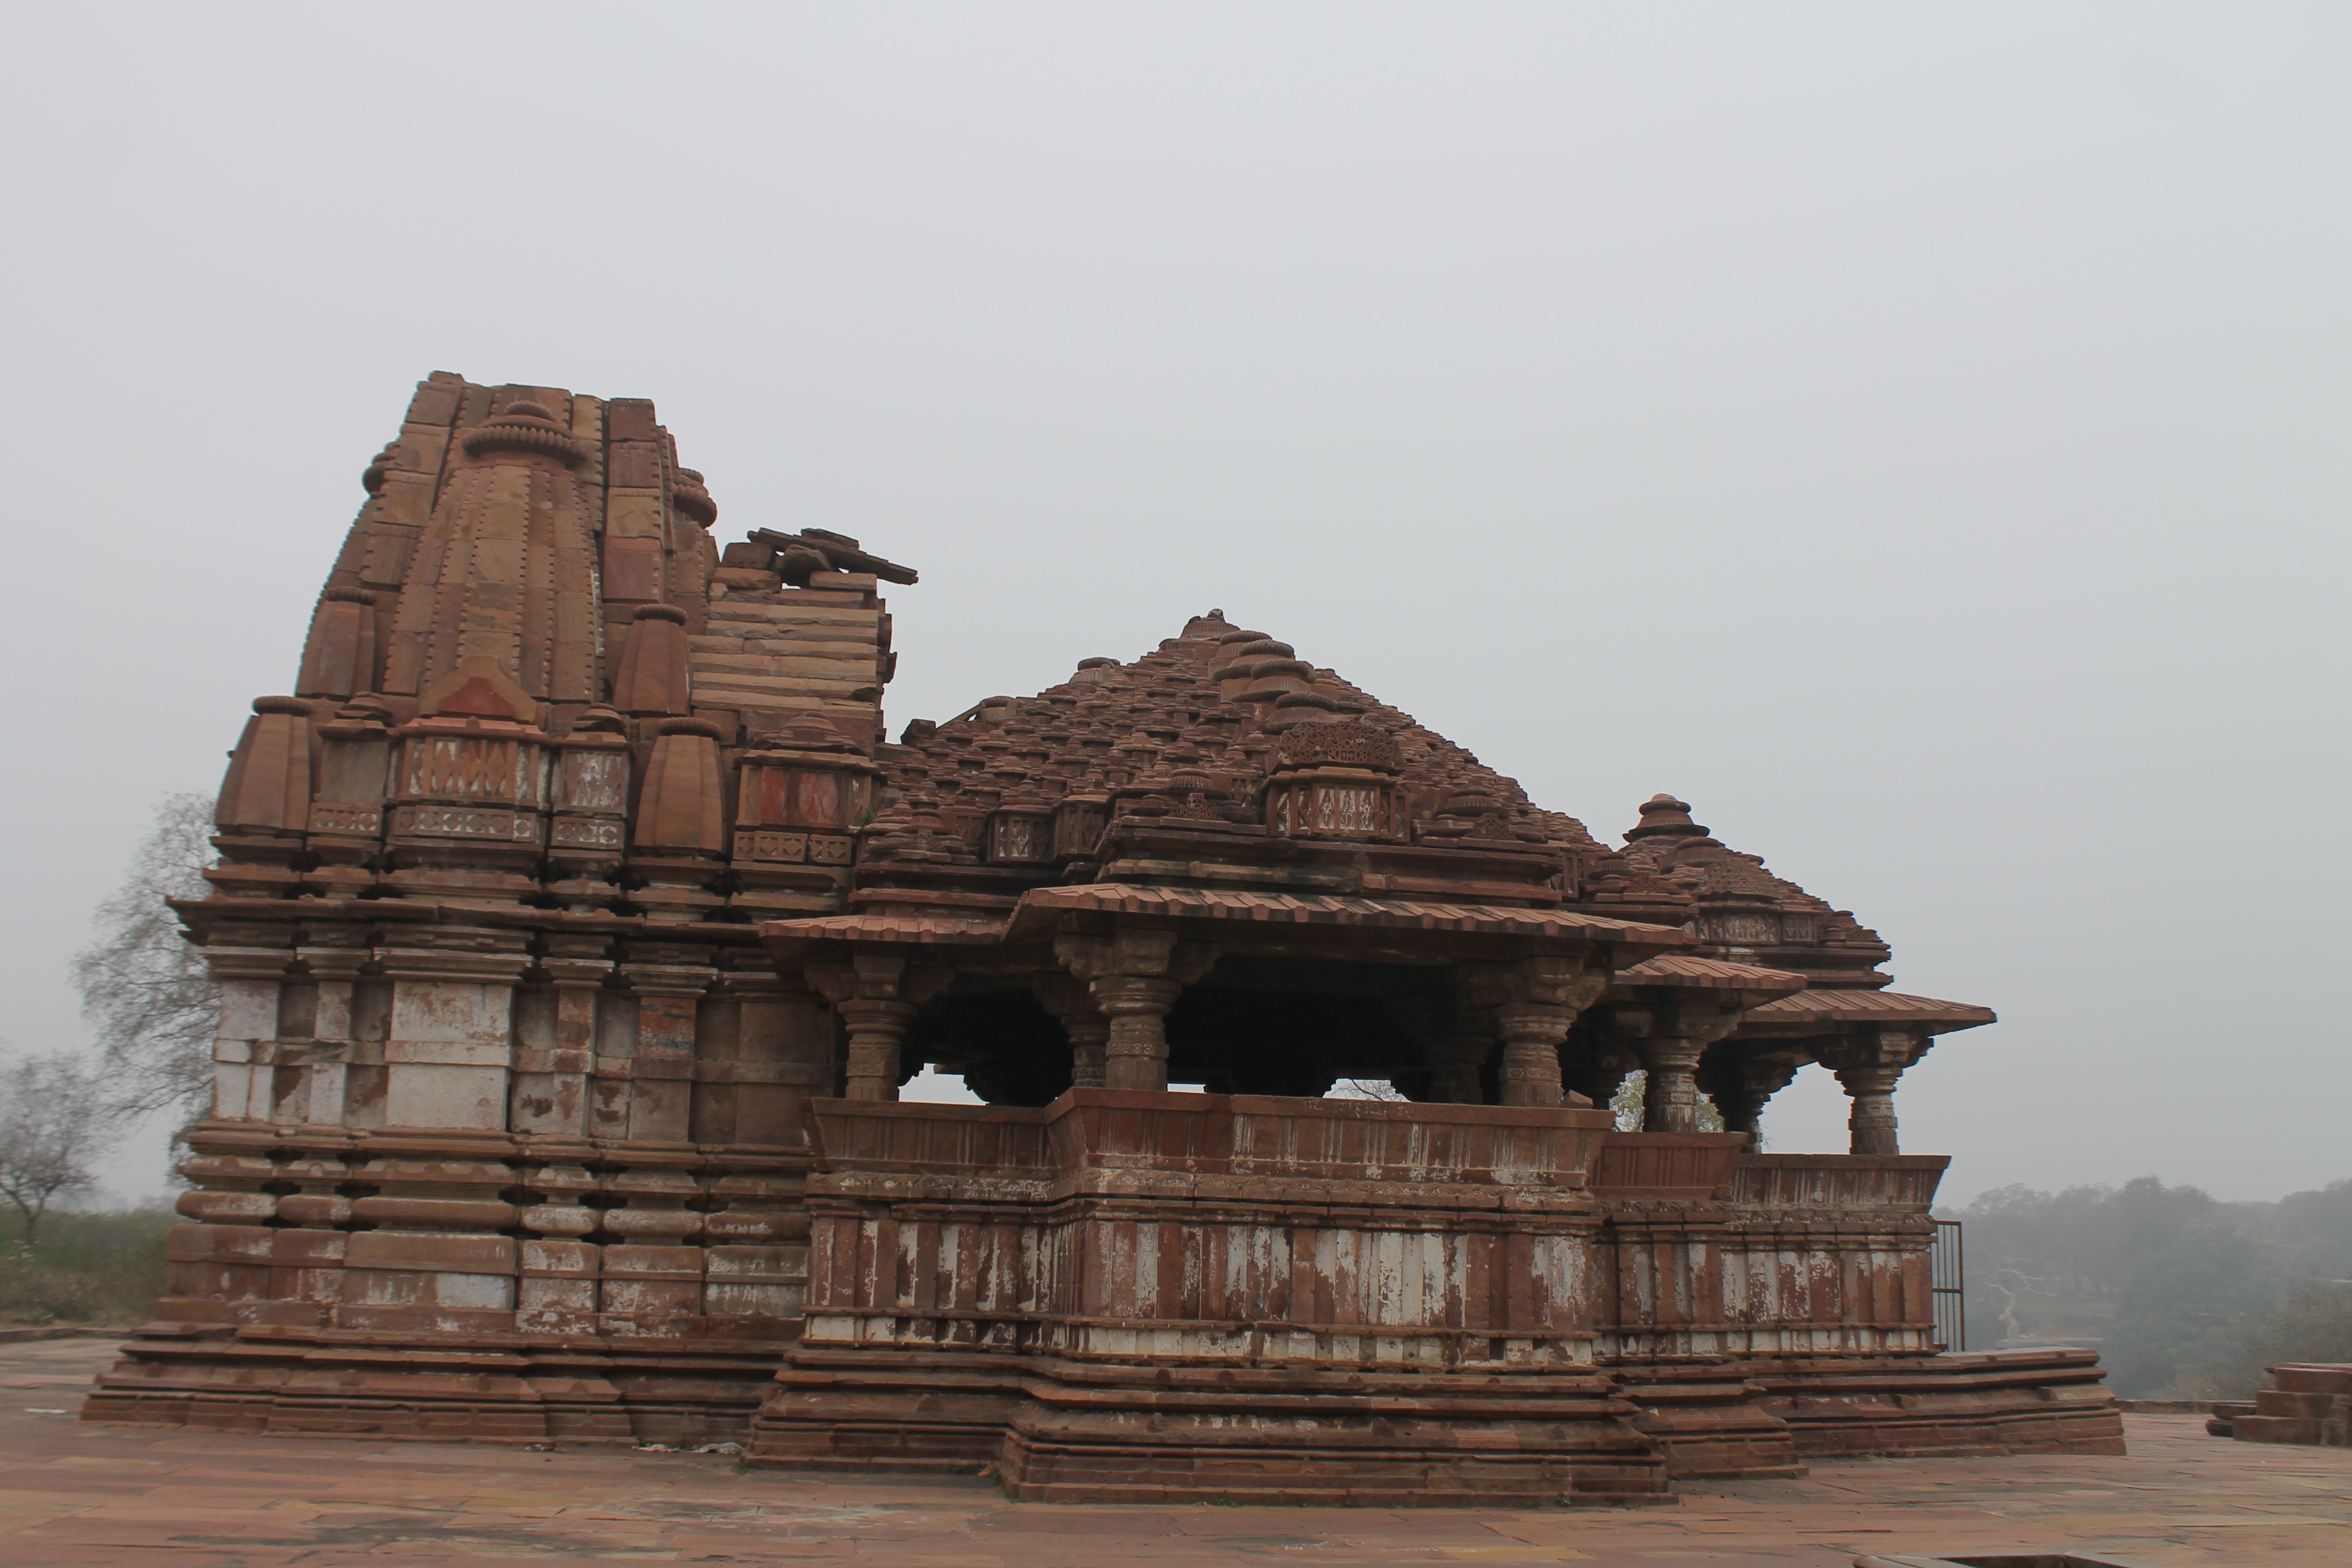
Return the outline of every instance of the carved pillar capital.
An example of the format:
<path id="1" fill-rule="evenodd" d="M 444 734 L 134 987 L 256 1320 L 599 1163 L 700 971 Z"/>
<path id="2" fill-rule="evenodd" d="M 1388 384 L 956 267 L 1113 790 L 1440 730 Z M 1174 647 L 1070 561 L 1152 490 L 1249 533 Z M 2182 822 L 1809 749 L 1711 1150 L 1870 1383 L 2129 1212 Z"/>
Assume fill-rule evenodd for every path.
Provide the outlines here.
<path id="1" fill-rule="evenodd" d="M 1788 1087 L 1808 1058 L 1798 1050 L 1759 1050 L 1736 1043 L 1709 1053 L 1696 1075 L 1699 1085 L 1716 1103 L 1727 1131 L 1747 1134 L 1751 1149 L 1760 1141 L 1760 1112 L 1772 1095 Z"/>
<path id="2" fill-rule="evenodd" d="M 1456 992 L 1463 1008 L 1486 1007 L 1504 1046 L 1499 1073 L 1502 1102 L 1508 1105 L 1558 1106 L 1564 1098 L 1559 1051 L 1579 1013 L 1595 1001 L 1608 984 L 1608 971 L 1590 969 L 1582 955 L 1536 954 L 1515 962 L 1466 963 L 1456 970 Z"/>
<path id="3" fill-rule="evenodd" d="M 1903 1071 L 1924 1055 L 1932 1039 L 1920 1030 L 1882 1028 L 1861 1032 L 1822 1054 L 1823 1059 L 1852 1100 L 1850 1152 L 1858 1155 L 1890 1155 L 1899 1152 L 1896 1115 L 1892 1102 L 1895 1085 Z"/>
<path id="4" fill-rule="evenodd" d="M 1073 1048 L 1072 1080 L 1074 1087 L 1104 1087 L 1110 1019 L 1098 1008 L 1088 984 L 1067 973 L 1040 973 L 1032 977 L 1033 989 L 1040 1003 L 1060 1021 Z"/>
<path id="5" fill-rule="evenodd" d="M 848 1030 L 845 1098 L 895 1102 L 898 1096 L 901 1070 L 900 1047 L 908 1026 L 920 1007 L 954 978 L 952 970 L 911 964 L 905 950 L 887 947 L 853 947 L 846 962 L 809 962 L 803 968 L 810 988 L 831 1003 Z"/>
<path id="6" fill-rule="evenodd" d="M 1621 1011 L 1621 1022 L 1634 1040 L 1645 1076 L 1643 1087 L 1643 1130 L 1647 1131 L 1690 1131 L 1697 1129 L 1699 1091 L 1696 1073 L 1707 1046 L 1729 1035 L 1742 1014 L 1737 1004 L 1727 1006 L 1718 994 L 1669 994 L 1647 1007 Z"/>
<path id="7" fill-rule="evenodd" d="M 1065 932 L 1055 942 L 1056 957 L 1076 977 L 1087 983 L 1096 1008 L 1108 1020 L 1102 1084 L 1107 1088 L 1163 1092 L 1167 1087 L 1165 1016 L 1185 986 L 1200 978 L 1216 961 L 1214 945 L 1180 941 L 1173 929 L 1121 925 L 1107 935 Z"/>

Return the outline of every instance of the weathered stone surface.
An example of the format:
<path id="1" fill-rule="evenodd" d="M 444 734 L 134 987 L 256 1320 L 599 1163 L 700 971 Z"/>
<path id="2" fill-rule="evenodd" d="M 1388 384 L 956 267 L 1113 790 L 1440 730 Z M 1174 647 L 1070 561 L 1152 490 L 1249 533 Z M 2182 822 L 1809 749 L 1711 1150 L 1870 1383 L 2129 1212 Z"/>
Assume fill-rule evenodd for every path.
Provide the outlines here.
<path id="1" fill-rule="evenodd" d="M 1413 719 L 1213 611 L 1131 662 L 1090 657 L 1049 689 L 885 734 L 879 700 L 897 664 L 883 590 L 917 574 L 822 528 L 712 540 L 719 505 L 646 402 L 434 374 L 375 460 L 285 695 L 257 699 L 224 780 L 212 896 L 178 909 L 222 988 L 215 1114 L 195 1131 L 166 1294 L 89 1413 L 268 1430 L 500 1438 L 748 1434 L 767 1459 L 858 1468 L 992 1463 L 1025 1496 L 1106 1500 L 1217 1497 L 1417 1503 L 1530 1498 L 1663 1499 L 1666 1475 L 1785 1473 L 1809 1453 L 2111 1447 L 2115 1418 L 2084 1359 L 1938 1356 L 1928 1306 L 1927 1210 L 1942 1162 L 1897 1152 L 1895 1083 L 1939 1034 L 1991 1022 L 1988 1010 L 1891 992 L 1875 934 L 1716 839 L 1663 795 L 1614 850 Z M 1749 1153 L 1762 1105 L 1810 1064 L 1835 1073 L 1854 1101 L 1850 1153 Z M 927 1064 L 964 1076 L 986 1109 L 896 1104 L 899 1085 Z M 1618 1135 L 1593 1109 L 1635 1068 L 1649 1073 L 1644 1132 Z M 1388 1079 L 1400 1104 L 1321 1099 L 1341 1079 Z M 1704 1097 L 1733 1131 L 1696 1131 Z"/>

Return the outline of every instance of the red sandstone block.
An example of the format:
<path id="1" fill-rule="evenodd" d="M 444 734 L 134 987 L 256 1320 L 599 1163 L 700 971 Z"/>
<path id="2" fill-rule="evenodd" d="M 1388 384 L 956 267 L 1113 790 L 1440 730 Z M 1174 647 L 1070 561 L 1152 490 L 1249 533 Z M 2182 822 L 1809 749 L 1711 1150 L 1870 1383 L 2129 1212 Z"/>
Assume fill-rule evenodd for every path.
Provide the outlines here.
<path id="1" fill-rule="evenodd" d="M 660 483 L 659 447 L 649 441 L 636 441 L 614 438 L 608 447 L 607 484 L 615 488 L 635 489 L 653 489 Z"/>
<path id="2" fill-rule="evenodd" d="M 2319 1394 L 2352 1394 L 2352 1365 L 2322 1363 L 2285 1363 L 2272 1368 L 2271 1387 L 2284 1392 Z"/>
<path id="3" fill-rule="evenodd" d="M 614 441 L 651 441 L 658 433 L 655 405 L 651 400 L 640 398 L 614 398 L 606 403 L 606 426 L 608 439 Z"/>
<path id="4" fill-rule="evenodd" d="M 2255 1403 L 2257 1415 L 2315 1421 L 2325 1419 L 2331 1414 L 2335 1396 L 2326 1393 L 2298 1393 L 2274 1389 L 2264 1389 L 2257 1393 Z"/>
<path id="5" fill-rule="evenodd" d="M 345 1260 L 351 1268 L 495 1274 L 513 1274 L 516 1267 L 516 1242 L 509 1237 L 490 1236 L 373 1231 L 354 1233 L 350 1238 Z"/>
<path id="6" fill-rule="evenodd" d="M 2283 1444 L 2318 1445 L 2324 1441 L 2321 1421 L 2258 1415 L 2236 1418 L 2233 1424 L 2234 1435 L 2239 1440 Z"/>

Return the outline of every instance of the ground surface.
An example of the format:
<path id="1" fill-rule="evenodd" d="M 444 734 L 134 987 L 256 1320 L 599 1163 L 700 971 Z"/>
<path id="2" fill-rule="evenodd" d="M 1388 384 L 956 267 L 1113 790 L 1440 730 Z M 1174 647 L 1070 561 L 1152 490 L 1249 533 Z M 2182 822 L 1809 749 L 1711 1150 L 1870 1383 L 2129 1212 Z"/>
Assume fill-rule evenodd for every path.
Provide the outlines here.
<path id="1" fill-rule="evenodd" d="M 2352 1565 L 2352 1450 L 2268 1447 L 2205 1437 L 2196 1416 L 2128 1415 L 2130 1458 L 1886 1460 L 1817 1465 L 1803 1480 L 1685 1484 L 1680 1508 L 1632 1510 L 1399 1510 L 1014 1505 L 984 1480 L 847 1484 L 778 1471 L 737 1471 L 729 1458 L 579 1446 L 543 1455 L 511 1447 L 207 1435 L 170 1428 L 79 1425 L 72 1417 L 90 1378 L 112 1355 L 107 1340 L 0 1343 L 0 1563 L 16 1568 L 89 1563 L 226 1568 L 351 1563 L 425 1568 L 509 1559 L 536 1563 L 638 1562 L 746 1565 L 824 1562 L 912 1568 L 1240 1568 L 1389 1563 L 1846 1564 L 1857 1554 L 2096 1550 L 2159 1567 Z"/>

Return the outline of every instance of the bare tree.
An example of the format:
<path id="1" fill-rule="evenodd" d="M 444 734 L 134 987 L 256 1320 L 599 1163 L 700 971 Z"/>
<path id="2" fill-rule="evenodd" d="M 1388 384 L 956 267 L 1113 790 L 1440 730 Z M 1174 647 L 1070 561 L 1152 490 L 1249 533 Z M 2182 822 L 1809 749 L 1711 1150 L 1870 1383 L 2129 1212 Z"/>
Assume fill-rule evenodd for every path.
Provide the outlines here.
<path id="1" fill-rule="evenodd" d="M 117 1142 L 126 1113 L 123 1106 L 112 1094 L 102 1069 L 89 1067 L 69 1055 L 58 1054 L 17 1060 L 0 1072 L 0 1193 L 20 1212 L 26 1242 L 33 1241 L 40 1220 L 54 1202 L 95 1187 L 94 1163 Z"/>
<path id="2" fill-rule="evenodd" d="M 2018 1315 L 2022 1297 L 2033 1295 L 2054 1297 L 2059 1282 L 2050 1278 L 2030 1275 L 2014 1267 L 1999 1267 L 1988 1272 L 1983 1279 L 1986 1295 L 2000 1298 L 1995 1308 L 2004 1342 L 2016 1340 L 2023 1335 Z"/>
<path id="3" fill-rule="evenodd" d="M 119 1102 L 127 1114 L 147 1114 L 177 1106 L 185 1123 L 202 1117 L 209 1104 L 213 1072 L 211 1056 L 217 1018 L 217 991 L 196 950 L 184 940 L 167 898 L 201 899 L 210 891 L 202 873 L 212 862 L 212 802 L 202 795 L 177 792 L 157 803 L 153 827 L 139 847 L 125 881 L 94 913 L 97 941 L 75 957 L 71 969 Z"/>

